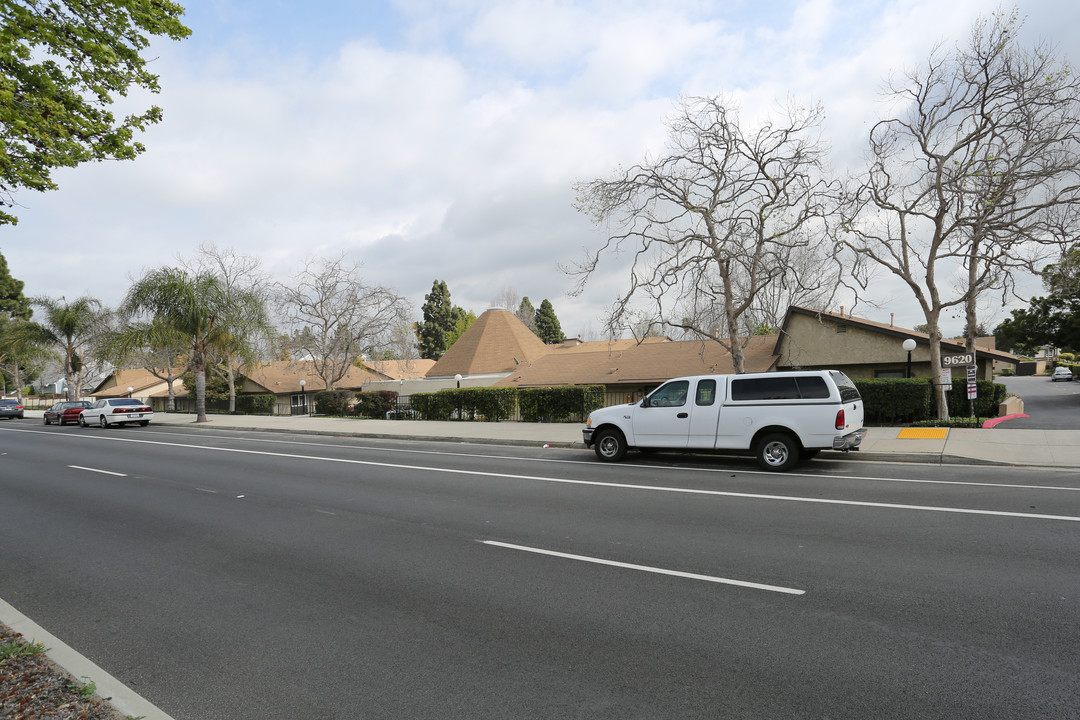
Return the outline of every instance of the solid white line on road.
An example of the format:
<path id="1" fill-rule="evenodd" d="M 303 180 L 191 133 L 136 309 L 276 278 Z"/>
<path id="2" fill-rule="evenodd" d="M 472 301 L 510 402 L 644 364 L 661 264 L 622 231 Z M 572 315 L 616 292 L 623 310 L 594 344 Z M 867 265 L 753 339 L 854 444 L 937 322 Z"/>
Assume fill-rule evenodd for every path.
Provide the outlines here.
<path id="1" fill-rule="evenodd" d="M 127 474 L 98 469 L 72 465 L 67 466 L 72 469 L 76 469 L 115 476 L 122 477 L 127 477 Z"/>
<path id="2" fill-rule="evenodd" d="M 495 541 L 479 541 L 486 545 L 579 561 L 634 570 L 683 578 L 736 586 L 794 595 L 801 595 L 806 594 L 804 590 L 717 577 L 621 562 L 586 556 L 565 553 Z"/>
<path id="3" fill-rule="evenodd" d="M 333 463 L 458 475 L 532 481 L 607 488 L 614 490 L 635 490 L 707 496 L 858 507 L 936 512 L 944 513 L 1074 522 L 1080 522 L 1080 516 L 1070 516 L 961 508 L 887 503 L 776 495 L 617 483 L 536 476 L 368 461 L 232 448 L 209 447 L 200 445 L 114 437 L 97 436 L 91 439 L 99 441 L 154 445 L 203 451 L 241 454 Z M 17 430 L 16 432 L 41 432 Z M 57 433 L 48 433 L 55 437 Z"/>
<path id="4" fill-rule="evenodd" d="M 535 463 L 546 463 L 596 466 L 596 460 L 571 460 L 563 458 L 533 458 L 495 454 L 420 450 L 413 448 L 394 448 L 370 445 L 259 438 L 213 435 L 205 434 L 208 439 L 310 447 L 376 451 L 391 453 L 521 461 Z M 803 472 L 786 472 L 785 477 L 800 477 L 868 481 L 892 483 L 979 487 L 1014 489 L 1080 492 L 1080 487 L 946 480 L 903 478 L 863 475 L 845 475 Z M 661 468 L 674 472 L 713 473 L 732 473 L 733 468 L 650 464 L 622 462 L 617 467 L 654 470 Z M 741 474 L 768 476 L 776 477 L 776 472 L 740 468 L 735 471 Z M 153 435 L 192 438 L 191 432 L 183 433 L 158 430 Z M 1075 473 L 1074 468 L 1054 467 L 1040 467 L 1046 472 Z M 858 457 L 852 456 L 849 461 L 858 462 Z"/>
<path id="5" fill-rule="evenodd" d="M 215 490 L 198 487 L 196 487 L 195 490 L 202 492 L 214 494 L 218 494 L 218 491 Z"/>

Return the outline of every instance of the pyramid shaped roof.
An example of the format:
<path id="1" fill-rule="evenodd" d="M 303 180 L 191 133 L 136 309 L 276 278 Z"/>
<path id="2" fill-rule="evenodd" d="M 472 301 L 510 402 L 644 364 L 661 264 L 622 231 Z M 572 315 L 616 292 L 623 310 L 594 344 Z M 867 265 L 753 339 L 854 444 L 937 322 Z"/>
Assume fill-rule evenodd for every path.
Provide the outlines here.
<path id="1" fill-rule="evenodd" d="M 551 352 L 550 348 L 531 331 L 511 311 L 496 308 L 485 311 L 427 372 L 426 377 L 446 377 L 461 374 L 462 376 L 512 372 L 521 363 L 530 362 Z"/>

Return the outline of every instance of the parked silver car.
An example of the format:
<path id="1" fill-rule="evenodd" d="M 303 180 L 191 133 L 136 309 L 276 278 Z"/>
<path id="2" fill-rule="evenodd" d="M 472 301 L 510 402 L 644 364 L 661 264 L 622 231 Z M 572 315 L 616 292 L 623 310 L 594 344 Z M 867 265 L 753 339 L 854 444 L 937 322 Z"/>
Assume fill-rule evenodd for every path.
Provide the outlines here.
<path id="1" fill-rule="evenodd" d="M 20 419 L 24 418 L 24 408 L 22 404 L 16 400 L 12 400 L 0 399 L 0 418 L 9 419 Z"/>
<path id="2" fill-rule="evenodd" d="M 1050 379 L 1053 381 L 1071 381 L 1074 379 L 1072 371 L 1068 367 L 1059 366 L 1054 369 Z"/>
<path id="3" fill-rule="evenodd" d="M 103 428 L 113 425 L 124 425 L 130 423 L 137 423 L 142 426 L 147 426 L 153 418 L 153 409 L 137 399 L 127 398 L 111 398 L 97 400 L 93 406 L 82 411 L 79 415 L 79 424 L 83 427 L 96 424 Z"/>

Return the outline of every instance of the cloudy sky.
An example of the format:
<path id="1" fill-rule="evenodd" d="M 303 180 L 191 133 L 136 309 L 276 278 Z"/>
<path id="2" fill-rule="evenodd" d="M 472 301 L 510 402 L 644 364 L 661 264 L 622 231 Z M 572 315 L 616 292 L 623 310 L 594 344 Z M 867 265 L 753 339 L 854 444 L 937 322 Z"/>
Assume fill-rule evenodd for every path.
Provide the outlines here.
<path id="1" fill-rule="evenodd" d="M 0 249 L 27 294 L 74 297 L 88 292 L 113 306 L 143 270 L 172 263 L 208 242 L 259 257 L 268 271 L 283 281 L 310 255 L 349 254 L 370 281 L 394 286 L 420 306 L 434 279 L 446 280 L 455 303 L 480 314 L 504 286 L 533 300 L 551 299 L 568 335 L 599 333 L 601 315 L 627 279 L 613 263 L 578 297 L 567 296 L 574 283 L 558 269 L 603 239 L 598 229 L 572 208 L 574 180 L 598 178 L 664 147 L 665 123 L 679 95 L 730 95 L 749 116 L 769 111 L 788 98 L 824 104 L 827 136 L 838 171 L 859 164 L 868 126 L 884 112 L 879 93 L 886 78 L 920 62 L 935 44 L 962 40 L 978 15 L 997 6 L 974 0 L 641 1 L 327 0 L 183 0 L 192 37 L 180 43 L 157 42 L 151 53 L 164 90 L 152 100 L 164 108 L 165 120 L 142 137 L 149 150 L 134 162 L 98 164 L 56 173 L 59 192 L 17 195 L 19 225 L 0 228 Z M 1080 4 L 1073 0 L 1036 0 L 1019 5 L 1028 41 L 1047 40 L 1074 62 L 1080 62 Z M 883 282 L 869 316 L 910 326 L 923 321 L 911 297 Z"/>

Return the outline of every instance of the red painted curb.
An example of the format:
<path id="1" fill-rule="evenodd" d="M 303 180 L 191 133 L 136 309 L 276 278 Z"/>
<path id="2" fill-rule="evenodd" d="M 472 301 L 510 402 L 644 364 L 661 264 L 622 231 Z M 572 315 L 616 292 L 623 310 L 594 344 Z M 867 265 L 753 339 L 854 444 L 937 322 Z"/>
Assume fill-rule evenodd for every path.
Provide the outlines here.
<path id="1" fill-rule="evenodd" d="M 986 420 L 981 427 L 985 429 L 992 428 L 1002 422 L 1012 419 L 1019 418 L 1026 418 L 1030 416 L 1026 414 L 1019 413 Z"/>

